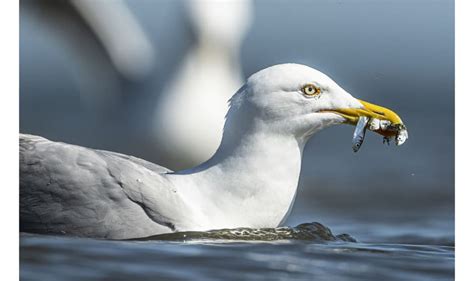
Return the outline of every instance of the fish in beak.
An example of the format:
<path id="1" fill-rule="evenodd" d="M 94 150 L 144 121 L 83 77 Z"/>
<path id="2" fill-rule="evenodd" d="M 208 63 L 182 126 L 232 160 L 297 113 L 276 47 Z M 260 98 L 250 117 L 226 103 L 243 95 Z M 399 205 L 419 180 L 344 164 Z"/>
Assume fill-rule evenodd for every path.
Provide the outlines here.
<path id="1" fill-rule="evenodd" d="M 357 100 L 364 106 L 360 108 L 346 108 L 331 110 L 331 112 L 338 114 L 345 118 L 345 123 L 347 123 L 356 126 L 353 138 L 353 148 L 356 153 L 361 146 L 365 135 L 366 129 L 376 132 L 384 137 L 384 142 L 388 143 L 390 139 L 394 139 L 397 146 L 402 145 L 408 137 L 408 132 L 400 117 L 393 111 L 387 108 L 361 100 Z"/>

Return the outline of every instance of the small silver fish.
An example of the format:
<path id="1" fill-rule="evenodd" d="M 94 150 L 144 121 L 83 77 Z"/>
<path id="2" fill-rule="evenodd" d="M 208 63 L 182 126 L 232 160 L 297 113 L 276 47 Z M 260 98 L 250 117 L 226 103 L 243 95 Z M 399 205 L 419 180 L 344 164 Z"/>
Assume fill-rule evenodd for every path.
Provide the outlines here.
<path id="1" fill-rule="evenodd" d="M 361 147 L 365 137 L 365 134 L 368 122 L 369 122 L 369 118 L 362 116 L 359 119 L 354 131 L 353 136 L 352 143 L 352 147 L 354 152 L 357 152 L 360 148 Z"/>

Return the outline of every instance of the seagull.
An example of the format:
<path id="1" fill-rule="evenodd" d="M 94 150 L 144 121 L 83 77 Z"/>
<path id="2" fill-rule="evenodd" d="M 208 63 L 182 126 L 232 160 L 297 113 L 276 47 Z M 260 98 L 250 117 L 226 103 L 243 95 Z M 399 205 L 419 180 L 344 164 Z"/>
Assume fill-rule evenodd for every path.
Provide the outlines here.
<path id="1" fill-rule="evenodd" d="M 343 123 L 356 125 L 361 116 L 395 124 L 403 124 L 399 116 L 389 109 L 356 99 L 326 75 L 310 67 L 298 64 L 281 64 L 269 67 L 250 76 L 245 83 L 230 99 L 221 143 L 213 156 L 208 160 L 193 168 L 175 172 L 163 167 L 135 157 L 113 152 L 92 149 L 48 140 L 42 137 L 24 134 L 20 134 L 20 231 L 47 234 L 67 235 L 108 239 L 127 239 L 181 231 L 204 231 L 214 229 L 246 227 L 255 228 L 273 228 L 282 225 L 290 212 L 296 196 L 303 151 L 308 140 L 324 128 Z M 385 136 L 389 133 L 379 128 L 376 132 Z"/>
<path id="2" fill-rule="evenodd" d="M 240 87 L 244 83 L 240 62 L 239 53 L 242 41 L 250 26 L 252 11 L 252 3 L 248 0 L 207 1 L 193 0 L 186 1 L 191 26 L 197 40 L 190 48 L 176 74 L 165 87 L 159 98 L 154 115 L 151 130 L 156 140 L 157 150 L 161 158 L 166 162 L 176 167 L 191 167 L 208 159 L 212 156 L 218 147 L 221 140 L 228 100 Z M 193 141 L 189 142 L 190 137 Z"/>

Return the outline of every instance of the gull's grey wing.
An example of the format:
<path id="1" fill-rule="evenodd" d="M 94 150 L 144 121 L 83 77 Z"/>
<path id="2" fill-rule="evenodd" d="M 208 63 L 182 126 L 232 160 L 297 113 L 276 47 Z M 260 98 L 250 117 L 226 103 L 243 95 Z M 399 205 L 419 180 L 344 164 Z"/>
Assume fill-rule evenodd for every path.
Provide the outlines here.
<path id="1" fill-rule="evenodd" d="M 174 231 L 181 214 L 171 212 L 176 208 L 184 212 L 186 209 L 176 192 L 163 176 L 169 169 L 154 164 L 138 158 L 117 153 L 86 148 L 58 142 L 53 142 L 41 137 L 21 134 L 20 142 L 20 231 L 57 234 L 69 234 L 79 236 L 117 239 L 139 237 Z M 177 220 L 173 220 L 173 215 L 179 216 Z"/>
<path id="2" fill-rule="evenodd" d="M 96 150 L 97 152 L 101 152 L 109 155 L 118 157 L 135 163 L 135 164 L 140 165 L 148 169 L 157 173 L 164 173 L 173 172 L 173 171 L 167 168 L 136 157 L 119 153 L 101 150 Z"/>

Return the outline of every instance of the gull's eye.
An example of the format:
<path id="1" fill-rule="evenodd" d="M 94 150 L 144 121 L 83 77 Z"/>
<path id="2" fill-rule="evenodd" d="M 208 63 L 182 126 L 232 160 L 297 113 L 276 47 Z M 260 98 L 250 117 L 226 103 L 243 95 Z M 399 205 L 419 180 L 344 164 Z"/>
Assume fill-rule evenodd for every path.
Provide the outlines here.
<path id="1" fill-rule="evenodd" d="M 303 93 L 308 96 L 313 96 L 317 95 L 321 93 L 321 89 L 312 84 L 306 84 L 302 89 Z"/>

